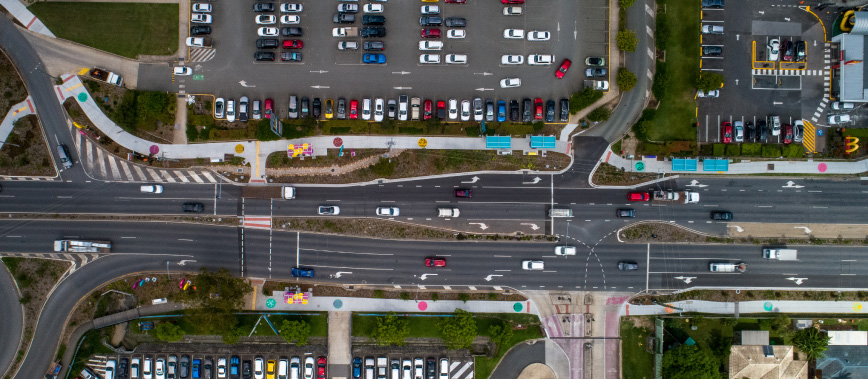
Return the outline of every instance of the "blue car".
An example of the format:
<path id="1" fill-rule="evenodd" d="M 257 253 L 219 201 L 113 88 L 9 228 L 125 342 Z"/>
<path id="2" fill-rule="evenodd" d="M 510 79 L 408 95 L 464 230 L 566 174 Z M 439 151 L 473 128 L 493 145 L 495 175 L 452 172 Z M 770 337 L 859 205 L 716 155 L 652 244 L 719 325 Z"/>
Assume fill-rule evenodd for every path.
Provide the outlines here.
<path id="1" fill-rule="evenodd" d="M 306 277 L 313 278 L 314 276 L 314 269 L 308 269 L 296 267 L 293 267 L 291 271 L 292 276 L 295 277 Z"/>
<path id="2" fill-rule="evenodd" d="M 233 378 L 237 378 L 240 373 L 240 367 L 239 369 L 240 362 L 240 358 L 237 356 L 232 356 L 230 360 L 230 374 Z"/>
<path id="3" fill-rule="evenodd" d="M 499 122 L 504 122 L 506 119 L 506 105 L 505 101 L 501 100 L 502 101 L 498 101 L 497 120 Z"/>
<path id="4" fill-rule="evenodd" d="M 353 379 L 360 379 L 361 376 L 362 360 L 360 357 L 355 357 L 352 362 L 352 375 Z"/>
<path id="5" fill-rule="evenodd" d="M 199 359 L 193 359 L 192 366 L 192 378 L 196 379 L 200 378 L 200 372 L 201 360 Z"/>
<path id="6" fill-rule="evenodd" d="M 382 64 L 386 63 L 386 56 L 383 54 L 378 54 L 370 53 L 368 54 L 364 54 L 363 58 L 363 62 L 365 63 L 374 64 Z"/>

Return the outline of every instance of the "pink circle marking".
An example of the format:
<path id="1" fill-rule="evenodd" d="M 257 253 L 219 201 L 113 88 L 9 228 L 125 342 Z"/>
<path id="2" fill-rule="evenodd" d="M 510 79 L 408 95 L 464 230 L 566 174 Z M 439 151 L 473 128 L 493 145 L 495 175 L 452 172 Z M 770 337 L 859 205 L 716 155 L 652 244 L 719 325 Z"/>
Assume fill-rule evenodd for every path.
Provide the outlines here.
<path id="1" fill-rule="evenodd" d="M 424 301 L 420 301 L 418 304 L 418 309 L 421 311 L 425 311 L 427 308 L 427 303 Z"/>
<path id="2" fill-rule="evenodd" d="M 819 173 L 820 172 L 825 172 L 827 171 L 827 167 L 826 163 L 820 163 L 818 166 Z"/>

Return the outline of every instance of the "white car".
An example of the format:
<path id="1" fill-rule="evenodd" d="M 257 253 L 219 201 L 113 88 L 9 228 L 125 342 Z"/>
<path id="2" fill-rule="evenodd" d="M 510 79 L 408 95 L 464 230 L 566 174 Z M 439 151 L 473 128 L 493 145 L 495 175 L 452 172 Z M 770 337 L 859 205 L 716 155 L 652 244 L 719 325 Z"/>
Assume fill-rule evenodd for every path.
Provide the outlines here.
<path id="1" fill-rule="evenodd" d="M 279 29 L 275 27 L 262 27 L 258 29 L 258 35 L 261 37 L 275 37 L 279 35 Z"/>
<path id="2" fill-rule="evenodd" d="M 839 114 L 835 115 L 829 115 L 827 119 L 829 125 L 838 125 L 851 122 L 851 118 L 849 114 Z"/>
<path id="3" fill-rule="evenodd" d="M 161 358 L 156 360 L 154 374 L 156 379 L 165 379 L 166 373 L 166 369 L 165 360 Z"/>
<path id="4" fill-rule="evenodd" d="M 115 374 L 117 366 L 117 362 L 113 359 L 111 359 L 106 362 L 105 371 L 105 379 L 115 379 Z"/>
<path id="5" fill-rule="evenodd" d="M 544 268 L 544 262 L 540 260 L 526 260 L 522 261 L 522 269 L 525 270 L 543 270 Z"/>
<path id="6" fill-rule="evenodd" d="M 527 34 L 527 40 L 530 41 L 546 41 L 550 40 L 550 32 L 546 31 L 532 31 Z"/>
<path id="7" fill-rule="evenodd" d="M 443 42 L 439 41 L 434 41 L 428 40 L 426 41 L 420 41 L 419 44 L 419 50 L 426 51 L 438 51 L 442 49 L 443 47 Z"/>
<path id="8" fill-rule="evenodd" d="M 191 47 L 205 47 L 205 39 L 202 37 L 189 37 L 185 39 L 186 45 L 186 46 Z"/>
<path id="9" fill-rule="evenodd" d="M 305 357 L 303 375 L 304 379 L 313 379 L 314 373 L 314 358 L 311 356 Z"/>
<path id="10" fill-rule="evenodd" d="M 408 359 L 404 359 L 402 362 L 402 375 L 401 379 L 414 379 L 413 376 L 413 372 L 412 361 Z"/>
<path id="11" fill-rule="evenodd" d="M 441 358 L 440 360 L 439 375 L 439 379 L 448 379 L 450 378 L 449 373 L 449 359 L 447 358 Z"/>
<path id="12" fill-rule="evenodd" d="M 384 11 L 384 6 L 381 4 L 365 4 L 363 8 L 364 13 L 383 13 Z"/>
<path id="13" fill-rule="evenodd" d="M 226 103 L 226 117 L 227 121 L 232 122 L 234 122 L 236 114 L 235 109 L 235 100 L 233 99 L 229 99 Z"/>
<path id="14" fill-rule="evenodd" d="M 225 100 L 222 98 L 217 98 L 215 101 L 214 108 L 214 112 L 215 118 L 220 119 L 224 118 L 225 106 Z"/>
<path id="15" fill-rule="evenodd" d="M 286 13 L 297 13 L 302 12 L 303 8 L 303 4 L 287 3 L 283 3 L 285 4 L 281 4 L 280 11 Z"/>
<path id="16" fill-rule="evenodd" d="M 449 99 L 448 104 L 448 118 L 452 120 L 454 120 L 458 118 L 458 103 L 457 99 L 452 98 L 454 99 Z"/>
<path id="17" fill-rule="evenodd" d="M 422 358 L 415 358 L 414 361 L 414 379 L 423 379 L 425 378 L 424 373 L 424 362 Z"/>
<path id="18" fill-rule="evenodd" d="M 300 17 L 296 15 L 282 15 L 280 19 L 280 23 L 283 24 L 299 24 L 300 22 Z"/>
<path id="19" fill-rule="evenodd" d="M 277 17 L 273 15 L 257 15 L 256 17 L 255 15 L 255 20 L 256 24 L 263 25 L 271 25 L 277 23 Z"/>
<path id="20" fill-rule="evenodd" d="M 831 106 L 832 109 L 837 110 L 851 110 L 855 108 L 855 104 L 851 102 L 833 102 Z"/>
<path id="21" fill-rule="evenodd" d="M 508 6 L 503 8 L 503 15 L 509 16 L 512 15 L 521 15 L 522 13 L 522 7 L 518 6 Z"/>
<path id="22" fill-rule="evenodd" d="M 507 39 L 524 39 L 524 30 L 520 29 L 505 29 L 503 33 L 503 37 Z"/>
<path id="23" fill-rule="evenodd" d="M 142 185 L 139 190 L 143 193 L 151 193 L 158 194 L 163 193 L 163 189 L 162 185 Z"/>
<path id="24" fill-rule="evenodd" d="M 698 89 L 697 93 L 697 97 L 700 98 L 715 98 L 719 97 L 720 90 L 711 90 L 707 92 Z"/>
<path id="25" fill-rule="evenodd" d="M 208 14 L 200 13 L 193 13 L 191 16 L 191 22 L 194 23 L 208 24 L 212 23 L 212 16 Z"/>
<path id="26" fill-rule="evenodd" d="M 505 78 L 500 81 L 500 84 L 501 88 L 511 88 L 520 87 L 521 85 L 521 79 L 519 78 Z"/>
<path id="27" fill-rule="evenodd" d="M 467 55 L 459 54 L 448 54 L 445 59 L 447 64 L 467 64 L 468 59 Z"/>
<path id="28" fill-rule="evenodd" d="M 222 379 L 227 377 L 227 362 L 226 358 L 219 358 L 217 362 L 217 377 Z"/>
<path id="29" fill-rule="evenodd" d="M 341 50 L 357 50 L 359 46 L 358 42 L 352 41 L 343 41 L 338 43 L 338 49 Z"/>
<path id="30" fill-rule="evenodd" d="M 364 100 L 363 98 L 362 115 L 362 119 L 365 120 L 370 120 L 371 118 L 371 99 L 369 98 L 365 98 Z"/>
<path id="31" fill-rule="evenodd" d="M 425 5 L 421 6 L 421 14 L 424 15 L 439 15 L 440 13 L 440 9 L 438 5 Z"/>
<path id="32" fill-rule="evenodd" d="M 447 31 L 447 38 L 454 39 L 462 39 L 466 38 L 466 34 L 465 30 L 461 29 L 451 29 Z"/>
<path id="33" fill-rule="evenodd" d="M 254 373 L 254 378 L 257 379 L 265 379 L 265 375 L 264 360 L 262 357 L 256 357 L 254 361 L 254 365 L 253 369 Z"/>
<path id="34" fill-rule="evenodd" d="M 173 72 L 174 76 L 187 76 L 192 75 L 193 71 L 194 70 L 190 67 L 174 67 Z"/>
<path id="35" fill-rule="evenodd" d="M 537 54 L 532 54 L 527 56 L 527 63 L 530 65 L 550 65 L 554 63 L 555 59 L 555 55 Z"/>
<path id="36" fill-rule="evenodd" d="M 440 55 L 438 54 L 422 54 L 419 58 L 419 63 L 422 64 L 436 64 L 440 63 Z"/>
<path id="37" fill-rule="evenodd" d="M 524 61 L 524 57 L 521 55 L 503 55 L 502 58 L 502 64 L 505 65 L 521 65 Z"/>
<path id="38" fill-rule="evenodd" d="M 211 4 L 203 3 L 194 3 L 192 7 L 192 12 L 210 13 L 212 10 L 212 6 Z"/>
<path id="39" fill-rule="evenodd" d="M 358 5 L 356 4 L 340 4 L 336 7 L 338 12 L 349 13 L 357 13 L 358 11 Z"/>
<path id="40" fill-rule="evenodd" d="M 773 39 L 769 41 L 768 50 L 768 60 L 771 61 L 776 61 L 779 59 L 780 41 L 777 39 Z"/>
<path id="41" fill-rule="evenodd" d="M 564 245 L 562 246 L 556 246 L 554 251 L 555 255 L 563 256 L 572 255 L 576 255 L 576 247 L 574 246 Z"/>
<path id="42" fill-rule="evenodd" d="M 470 100 L 463 100 L 461 103 L 461 113 L 460 115 L 461 121 L 469 121 L 471 116 L 470 104 Z"/>
<path id="43" fill-rule="evenodd" d="M 771 130 L 771 135 L 773 136 L 777 136 L 780 134 L 781 130 L 781 126 L 780 117 L 778 116 L 769 116 L 768 121 L 768 126 Z"/>
<path id="44" fill-rule="evenodd" d="M 400 212 L 399 213 L 399 208 L 395 207 L 379 207 L 375 209 L 378 216 L 399 216 Z"/>
<path id="45" fill-rule="evenodd" d="M 385 106 L 384 99 L 382 98 L 376 98 L 374 103 L 374 121 L 377 122 L 382 122 L 384 118 L 384 110 Z"/>

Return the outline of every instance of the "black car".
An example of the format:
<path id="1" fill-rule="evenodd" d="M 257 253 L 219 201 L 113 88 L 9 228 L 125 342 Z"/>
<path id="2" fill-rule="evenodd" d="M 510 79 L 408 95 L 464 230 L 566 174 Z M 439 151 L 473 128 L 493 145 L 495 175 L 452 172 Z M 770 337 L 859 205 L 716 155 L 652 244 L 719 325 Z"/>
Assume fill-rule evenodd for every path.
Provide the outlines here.
<path id="1" fill-rule="evenodd" d="M 724 8 L 725 2 L 725 0 L 702 0 L 702 7 L 705 8 Z"/>
<path id="2" fill-rule="evenodd" d="M 493 122 L 495 119 L 495 105 L 493 100 L 491 99 L 487 99 L 485 103 L 486 104 L 485 119 L 488 122 Z"/>
<path id="3" fill-rule="evenodd" d="M 275 7 L 273 3 L 257 3 L 253 5 L 253 10 L 256 12 L 273 12 L 275 11 Z"/>
<path id="4" fill-rule="evenodd" d="M 768 129 L 765 120 L 759 119 L 761 120 L 757 120 L 757 138 L 759 142 L 764 143 L 767 141 L 768 137 Z"/>
<path id="5" fill-rule="evenodd" d="M 554 122 L 555 116 L 555 101 L 553 100 L 548 100 L 546 103 L 546 108 L 545 121 L 548 122 Z"/>
<path id="6" fill-rule="evenodd" d="M 570 114 L 569 109 L 569 100 L 567 99 L 561 99 L 560 102 L 560 121 L 563 122 L 568 122 Z"/>
<path id="7" fill-rule="evenodd" d="M 335 13 L 333 16 L 333 22 L 335 23 L 346 24 L 351 24 L 355 22 L 355 16 L 354 14 L 342 13 Z"/>
<path id="8" fill-rule="evenodd" d="M 339 119 L 346 119 L 346 102 L 345 98 L 338 98 L 337 102 L 336 113 L 336 118 Z"/>
<path id="9" fill-rule="evenodd" d="M 309 98 L 305 97 L 302 97 L 301 102 L 301 112 L 300 116 L 303 118 L 309 116 L 310 112 L 310 102 Z"/>
<path id="10" fill-rule="evenodd" d="M 722 47 L 720 46 L 704 46 L 703 49 L 703 55 L 708 56 L 718 56 L 722 55 Z"/>
<path id="11" fill-rule="evenodd" d="M 241 370 L 242 378 L 245 379 L 252 379 L 252 375 L 251 362 L 250 360 L 244 360 L 242 364 Z"/>
<path id="12" fill-rule="evenodd" d="M 293 61 L 298 62 L 302 61 L 302 54 L 298 52 L 282 52 L 281 55 L 281 61 Z"/>
<path id="13" fill-rule="evenodd" d="M 275 59 L 275 54 L 270 52 L 255 52 L 254 57 L 255 61 L 274 61 Z"/>
<path id="14" fill-rule="evenodd" d="M 363 27 L 360 33 L 362 37 L 368 38 L 375 37 L 386 37 L 386 27 Z"/>
<path id="15" fill-rule="evenodd" d="M 805 41 L 797 41 L 795 44 L 795 61 L 798 62 L 804 62 L 806 58 L 806 45 Z"/>
<path id="16" fill-rule="evenodd" d="M 185 212 L 191 212 L 200 213 L 204 211 L 204 204 L 200 203 L 188 202 L 183 204 L 182 209 Z"/>
<path id="17" fill-rule="evenodd" d="M 512 122 L 518 121 L 520 116 L 519 103 L 517 100 L 511 100 L 510 103 L 510 121 L 514 121 Z"/>
<path id="18" fill-rule="evenodd" d="M 384 16 L 376 15 L 365 15 L 362 17 L 362 21 L 363 25 L 382 25 L 385 23 L 386 19 Z"/>
<path id="19" fill-rule="evenodd" d="M 298 27 L 285 27 L 281 29 L 281 31 L 282 35 L 286 37 L 292 36 L 296 37 L 300 37 L 303 36 L 303 32 L 302 28 Z"/>
<path id="20" fill-rule="evenodd" d="M 268 48 L 272 49 L 280 47 L 280 42 L 278 39 L 262 38 L 261 39 L 257 39 L 256 43 L 256 47 L 260 49 L 264 48 Z"/>
<path id="21" fill-rule="evenodd" d="M 618 266 L 619 270 L 623 271 L 627 271 L 638 270 L 638 265 L 636 262 L 622 261 L 618 263 Z"/>
<path id="22" fill-rule="evenodd" d="M 527 98 L 523 99 L 523 106 L 522 121 L 525 122 L 531 122 L 533 118 L 533 111 L 534 113 L 533 105 L 531 99 Z"/>
<path id="23" fill-rule="evenodd" d="M 441 17 L 437 16 L 423 16 L 421 17 L 420 18 L 420 25 L 423 26 L 441 26 L 443 21 Z"/>
<path id="24" fill-rule="evenodd" d="M 436 377 L 436 359 L 432 357 L 428 357 L 426 360 L 426 378 L 429 379 L 435 379 Z"/>
<path id="25" fill-rule="evenodd" d="M 386 48 L 385 47 L 384 43 L 380 41 L 372 41 L 368 42 L 364 42 L 363 45 L 363 49 L 367 51 L 382 51 Z"/>
<path id="26" fill-rule="evenodd" d="M 211 26 L 195 25 L 190 27 L 190 33 L 192 36 L 207 35 L 211 34 Z"/>
<path id="27" fill-rule="evenodd" d="M 121 358 L 118 363 L 116 375 L 116 379 L 126 379 L 128 378 L 129 368 L 129 359 L 127 358 Z"/>
<path id="28" fill-rule="evenodd" d="M 315 98 L 313 99 L 312 108 L 312 113 L 314 118 L 320 118 L 322 114 L 321 115 L 322 109 L 322 103 L 320 98 Z"/>
<path id="29" fill-rule="evenodd" d="M 725 211 L 712 211 L 710 216 L 712 220 L 714 220 L 729 221 L 733 219 L 733 215 L 731 212 Z"/>
<path id="30" fill-rule="evenodd" d="M 752 122 L 748 121 L 745 125 L 746 133 L 745 138 L 745 142 L 751 141 L 749 142 L 751 142 L 755 141 L 756 133 L 755 134 L 756 131 L 754 126 Z"/>
<path id="31" fill-rule="evenodd" d="M 465 18 L 457 17 L 448 17 L 447 19 L 446 17 L 445 25 L 448 27 L 466 27 L 466 20 Z"/>
<path id="32" fill-rule="evenodd" d="M 616 213 L 617 217 L 622 218 L 634 218 L 635 216 L 635 210 L 633 209 L 617 209 Z"/>

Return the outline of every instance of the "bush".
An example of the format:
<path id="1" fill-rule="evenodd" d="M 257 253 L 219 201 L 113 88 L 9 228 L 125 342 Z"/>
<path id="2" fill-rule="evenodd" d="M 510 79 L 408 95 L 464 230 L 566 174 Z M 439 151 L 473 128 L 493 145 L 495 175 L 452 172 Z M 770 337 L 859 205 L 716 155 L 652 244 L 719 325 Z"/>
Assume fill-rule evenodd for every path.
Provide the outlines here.
<path id="1" fill-rule="evenodd" d="M 670 36 L 670 32 L 667 18 L 667 14 L 663 11 L 664 7 L 659 7 L 658 10 L 656 20 L 656 28 L 654 33 L 655 45 L 658 50 L 665 50 Z"/>
<path id="2" fill-rule="evenodd" d="M 623 30 L 619 31 L 616 37 L 618 49 L 629 52 L 634 52 L 638 44 L 638 40 L 635 34 L 632 30 Z"/>
<path id="3" fill-rule="evenodd" d="M 707 92 L 713 90 L 721 88 L 724 81 L 724 77 L 717 73 L 704 71 L 697 79 L 696 85 L 697 89 Z"/>
<path id="4" fill-rule="evenodd" d="M 603 107 L 599 107 L 591 111 L 587 116 L 588 120 L 595 122 L 599 122 L 607 120 L 610 116 L 610 112 L 607 108 Z"/>
<path id="5" fill-rule="evenodd" d="M 658 62 L 656 65 L 656 72 L 654 78 L 654 82 L 652 85 L 652 92 L 654 96 L 658 101 L 662 100 L 665 96 L 666 92 L 666 88 L 669 86 L 670 80 L 665 62 Z"/>
<path id="6" fill-rule="evenodd" d="M 382 178 L 387 178 L 391 177 L 394 173 L 395 167 L 395 163 L 389 161 L 391 160 L 385 158 L 381 158 L 377 163 L 371 166 L 371 170 L 377 175 Z"/>
<path id="7" fill-rule="evenodd" d="M 622 8 L 627 8 L 631 7 L 634 3 L 635 0 L 619 0 L 619 6 Z"/>
<path id="8" fill-rule="evenodd" d="M 713 144 L 713 151 L 712 155 L 715 156 L 724 156 L 726 145 L 722 144 Z"/>
<path id="9" fill-rule="evenodd" d="M 574 114 L 581 110 L 586 108 L 591 105 L 598 100 L 604 96 L 603 91 L 597 91 L 592 88 L 585 88 L 581 91 L 573 94 L 570 98 L 570 113 Z"/>
<path id="10" fill-rule="evenodd" d="M 278 135 L 271 130 L 270 119 L 260 119 L 256 124 L 256 138 L 261 141 L 271 141 L 280 139 L 282 135 Z M 283 128 L 287 128 L 289 126 L 283 126 Z"/>
<path id="11" fill-rule="evenodd" d="M 797 144 L 792 144 L 784 147 L 782 156 L 789 158 L 798 158 L 802 157 L 804 150 L 802 146 Z"/>
<path id="12" fill-rule="evenodd" d="M 741 155 L 746 156 L 760 156 L 762 149 L 762 145 L 758 143 L 744 143 L 741 147 Z"/>
<path id="13" fill-rule="evenodd" d="M 631 90 L 636 86 L 637 82 L 637 78 L 635 74 L 624 68 L 620 68 L 618 72 L 616 82 L 622 92 L 627 92 Z"/>
<path id="14" fill-rule="evenodd" d="M 727 144 L 726 147 L 726 155 L 729 156 L 739 156 L 740 154 L 740 146 L 737 144 Z"/>
<path id="15" fill-rule="evenodd" d="M 196 140 L 199 136 L 199 132 L 196 127 L 196 126 L 192 124 L 188 124 L 187 127 L 186 132 L 187 140 L 191 142 Z"/>
<path id="16" fill-rule="evenodd" d="M 634 125 L 632 129 L 637 138 L 641 141 L 647 141 L 647 133 L 649 129 L 653 127 L 653 121 L 649 120 L 643 120 Z"/>
<path id="17" fill-rule="evenodd" d="M 777 158 L 782 156 L 781 152 L 781 148 L 779 147 L 780 146 L 767 144 L 762 146 L 762 157 L 769 158 Z"/>

